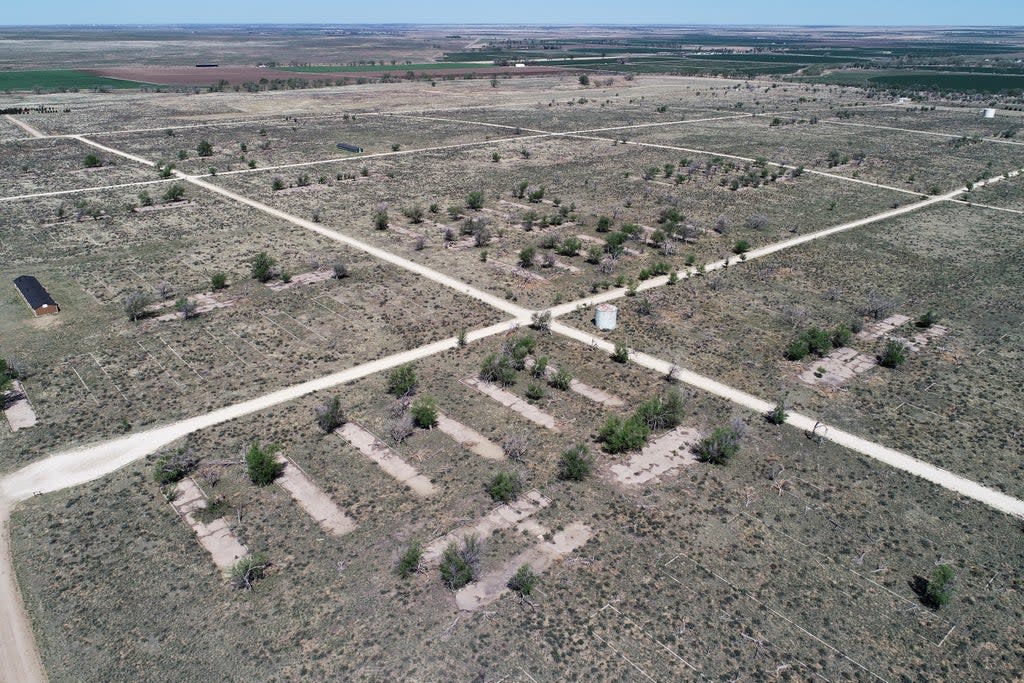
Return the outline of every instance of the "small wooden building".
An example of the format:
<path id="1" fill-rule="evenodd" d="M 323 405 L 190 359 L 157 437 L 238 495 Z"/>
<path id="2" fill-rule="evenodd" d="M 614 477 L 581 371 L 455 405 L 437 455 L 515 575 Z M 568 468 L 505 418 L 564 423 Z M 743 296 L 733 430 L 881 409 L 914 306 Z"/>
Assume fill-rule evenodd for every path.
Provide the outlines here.
<path id="1" fill-rule="evenodd" d="M 48 292 L 34 276 L 24 275 L 14 278 L 14 283 L 36 316 L 52 314 L 59 312 L 60 308 Z"/>

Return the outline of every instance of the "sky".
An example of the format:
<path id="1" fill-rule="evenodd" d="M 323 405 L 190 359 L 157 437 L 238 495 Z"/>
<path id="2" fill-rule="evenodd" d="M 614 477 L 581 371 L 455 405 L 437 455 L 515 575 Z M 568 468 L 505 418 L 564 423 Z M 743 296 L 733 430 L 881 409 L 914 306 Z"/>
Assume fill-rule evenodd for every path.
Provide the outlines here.
<path id="1" fill-rule="evenodd" d="M 1024 2 L 1013 0 L 851 0 L 731 0 L 727 2 L 700 0 L 389 0 L 375 2 L 363 0 L 176 0 L 169 2 L 110 0 L 38 0 L 34 2 L 10 1 L 0 16 L 1 25 L 76 24 L 260 23 L 418 23 L 699 24 L 836 25 L 878 26 L 887 25 L 960 25 L 989 26 L 1024 25 Z"/>

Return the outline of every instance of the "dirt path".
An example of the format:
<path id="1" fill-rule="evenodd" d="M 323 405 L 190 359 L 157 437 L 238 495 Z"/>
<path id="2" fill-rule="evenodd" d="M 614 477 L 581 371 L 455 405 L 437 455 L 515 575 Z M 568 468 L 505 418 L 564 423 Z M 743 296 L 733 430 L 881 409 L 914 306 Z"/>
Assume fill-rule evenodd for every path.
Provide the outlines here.
<path id="1" fill-rule="evenodd" d="M 564 530 L 555 534 L 550 542 L 544 541 L 506 561 L 500 568 L 484 575 L 477 581 L 458 591 L 455 597 L 456 604 L 461 610 L 472 611 L 491 603 L 508 591 L 507 582 L 523 564 L 528 565 L 537 573 L 542 573 L 561 558 L 579 548 L 592 538 L 594 531 L 588 526 L 578 522 L 570 523 Z"/>
<path id="2" fill-rule="evenodd" d="M 471 428 L 443 414 L 438 414 L 437 428 L 468 450 L 486 459 L 493 460 L 502 460 L 506 458 L 502 448 Z"/>
<path id="3" fill-rule="evenodd" d="M 6 119 L 26 132 L 33 138 L 44 138 L 48 136 L 27 123 L 20 120 L 11 115 L 5 115 Z"/>
<path id="4" fill-rule="evenodd" d="M 400 483 L 406 486 L 419 496 L 424 497 L 432 495 L 436 492 L 436 488 L 427 477 L 420 474 L 417 470 L 398 455 L 395 451 L 369 431 L 355 423 L 349 422 L 338 430 L 339 434 L 381 468 L 380 469 Z"/>
<path id="5" fill-rule="evenodd" d="M 11 503 L 0 498 L 0 665 L 0 679 L 7 683 L 44 683 L 47 679 L 36 644 L 33 631 L 25 608 L 14 571 L 10 549 L 10 519 Z"/>
<path id="6" fill-rule="evenodd" d="M 1024 519 L 1024 501 L 1010 496 L 896 450 L 862 438 L 798 413 L 790 412 L 786 424 L 819 436 L 851 450 L 975 500 L 1007 514 Z M 728 400 L 761 415 L 773 408 L 774 404 L 700 374 L 676 367 L 675 375 L 679 381 Z M 550 327 L 553 332 L 610 353 L 614 351 L 613 344 L 590 334 L 554 321 Z M 667 361 L 639 352 L 631 352 L 630 361 L 665 375 L 675 366 Z"/>

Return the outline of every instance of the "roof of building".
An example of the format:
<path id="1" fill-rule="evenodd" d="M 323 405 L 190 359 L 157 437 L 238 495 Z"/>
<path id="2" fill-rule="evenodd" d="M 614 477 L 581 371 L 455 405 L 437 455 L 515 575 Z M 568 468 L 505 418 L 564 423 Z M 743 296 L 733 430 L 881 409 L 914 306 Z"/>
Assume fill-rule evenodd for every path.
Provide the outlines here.
<path id="1" fill-rule="evenodd" d="M 57 304 L 48 292 L 34 276 L 23 275 L 14 279 L 14 283 L 29 304 L 31 308 L 36 309 L 40 308 L 46 305 L 56 306 Z"/>

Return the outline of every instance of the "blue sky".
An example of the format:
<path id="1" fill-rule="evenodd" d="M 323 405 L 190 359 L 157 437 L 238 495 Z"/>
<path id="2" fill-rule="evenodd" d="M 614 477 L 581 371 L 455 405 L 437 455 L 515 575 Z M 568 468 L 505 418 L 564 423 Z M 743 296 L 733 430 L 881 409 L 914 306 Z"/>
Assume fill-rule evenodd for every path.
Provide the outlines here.
<path id="1" fill-rule="evenodd" d="M 382 1 L 348 0 L 175 0 L 168 2 L 109 0 L 42 0 L 30 2 L 10 1 L 0 16 L 0 24 L 221 23 L 488 23 L 623 23 L 821 25 L 1024 25 L 1024 3 L 1019 0 L 919 0 L 795 0 L 663 1 L 648 0 L 389 0 Z"/>

